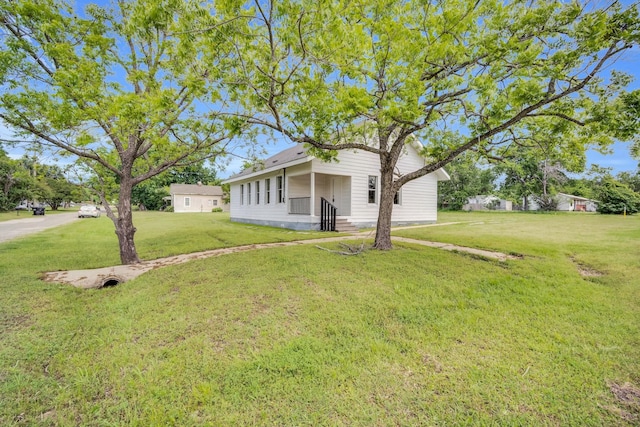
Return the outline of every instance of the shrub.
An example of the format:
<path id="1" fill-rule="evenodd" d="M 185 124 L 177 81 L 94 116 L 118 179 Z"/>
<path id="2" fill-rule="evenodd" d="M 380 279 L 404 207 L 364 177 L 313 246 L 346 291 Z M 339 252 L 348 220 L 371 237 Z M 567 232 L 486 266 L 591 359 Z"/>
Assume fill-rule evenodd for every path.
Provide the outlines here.
<path id="1" fill-rule="evenodd" d="M 164 212 L 174 212 L 174 207 L 172 206 L 167 206 L 164 210 Z"/>
<path id="2" fill-rule="evenodd" d="M 598 190 L 598 195 L 599 201 L 598 208 L 598 212 L 605 214 L 621 214 L 625 212 L 629 214 L 637 213 L 640 209 L 640 195 L 626 185 L 612 179 L 607 179 L 602 184 Z"/>
<path id="3" fill-rule="evenodd" d="M 223 212 L 223 209 L 220 207 L 215 207 L 217 208 L 213 208 L 212 211 L 214 213 L 219 212 Z"/>

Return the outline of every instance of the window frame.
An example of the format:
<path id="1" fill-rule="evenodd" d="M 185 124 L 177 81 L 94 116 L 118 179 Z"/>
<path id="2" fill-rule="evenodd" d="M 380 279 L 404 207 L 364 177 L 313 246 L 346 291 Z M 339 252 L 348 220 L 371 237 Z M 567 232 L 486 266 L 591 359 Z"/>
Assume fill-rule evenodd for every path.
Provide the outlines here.
<path id="1" fill-rule="evenodd" d="M 255 181 L 255 190 L 256 198 L 255 203 L 256 205 L 260 204 L 260 181 Z"/>
<path id="2" fill-rule="evenodd" d="M 269 204 L 271 203 L 270 190 L 271 183 L 269 182 L 271 181 L 270 178 L 266 178 L 265 181 L 265 204 Z"/>
<path id="3" fill-rule="evenodd" d="M 395 193 L 394 198 L 394 205 L 402 205 L 402 189 L 400 189 Z"/>
<path id="4" fill-rule="evenodd" d="M 369 175 L 367 181 L 367 198 L 368 204 L 377 204 L 378 196 L 378 186 L 377 184 L 378 180 L 378 176 Z"/>
<path id="5" fill-rule="evenodd" d="M 280 175 L 276 177 L 276 189 L 277 203 L 284 203 L 285 199 L 284 188 L 284 176 Z"/>
<path id="6" fill-rule="evenodd" d="M 191 197 L 189 196 L 185 196 L 184 199 L 184 207 L 191 207 Z"/>
<path id="7" fill-rule="evenodd" d="M 244 205 L 244 184 L 240 184 L 240 205 Z"/>

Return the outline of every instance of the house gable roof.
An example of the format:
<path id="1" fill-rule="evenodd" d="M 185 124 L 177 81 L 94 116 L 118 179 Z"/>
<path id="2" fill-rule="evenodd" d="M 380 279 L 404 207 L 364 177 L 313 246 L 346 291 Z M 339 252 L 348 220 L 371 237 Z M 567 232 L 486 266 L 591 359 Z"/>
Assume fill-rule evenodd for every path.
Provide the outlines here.
<path id="1" fill-rule="evenodd" d="M 170 184 L 170 193 L 173 195 L 177 194 L 184 195 L 193 195 L 216 196 L 223 196 L 223 192 L 221 186 L 215 186 L 192 184 Z"/>
<path id="2" fill-rule="evenodd" d="M 243 178 L 247 178 L 255 174 L 267 172 L 271 170 L 275 170 L 295 164 L 302 163 L 311 160 L 312 156 L 307 155 L 306 150 L 303 144 L 296 144 L 296 145 L 280 152 L 243 170 L 237 174 L 233 175 L 223 182 L 226 182 L 224 183 L 236 181 Z"/>
<path id="3" fill-rule="evenodd" d="M 291 166 L 309 161 L 315 157 L 307 154 L 304 144 L 303 144 L 298 144 L 280 152 L 246 169 L 237 174 L 231 176 L 223 183 L 230 183 L 275 170 Z M 439 181 L 447 181 L 451 178 L 444 169 L 440 168 L 434 172 Z M 422 145 L 415 137 L 411 143 L 418 154 Z"/>

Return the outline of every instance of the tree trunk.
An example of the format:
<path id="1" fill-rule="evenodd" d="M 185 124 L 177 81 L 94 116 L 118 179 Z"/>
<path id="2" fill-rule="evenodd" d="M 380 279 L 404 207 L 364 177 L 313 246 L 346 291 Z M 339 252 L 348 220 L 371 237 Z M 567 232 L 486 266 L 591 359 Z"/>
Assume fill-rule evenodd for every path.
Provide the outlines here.
<path id="1" fill-rule="evenodd" d="M 115 232 L 118 237 L 121 263 L 124 265 L 129 264 L 136 264 L 140 262 L 136 249 L 134 241 L 134 236 L 136 229 L 133 224 L 131 201 L 132 189 L 131 181 L 124 176 L 121 181 L 118 208 L 118 214 L 114 222 L 116 230 Z"/>
<path id="2" fill-rule="evenodd" d="M 391 234 L 391 225 L 393 205 L 395 193 L 393 186 L 393 168 L 383 168 L 381 171 L 381 183 L 379 205 L 379 210 L 374 248 L 380 250 L 388 250 L 392 249 Z"/>

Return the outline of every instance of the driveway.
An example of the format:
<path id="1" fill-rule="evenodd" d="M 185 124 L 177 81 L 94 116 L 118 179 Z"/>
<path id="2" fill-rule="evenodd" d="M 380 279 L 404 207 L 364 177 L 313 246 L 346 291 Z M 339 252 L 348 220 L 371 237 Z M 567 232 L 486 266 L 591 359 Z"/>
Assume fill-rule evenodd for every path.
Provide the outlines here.
<path id="1" fill-rule="evenodd" d="M 42 216 L 35 216 L 28 212 L 21 212 L 19 218 L 17 215 L 15 220 L 4 221 L 0 222 L 0 243 L 55 227 L 69 223 L 78 219 L 76 212 L 44 215 Z"/>

